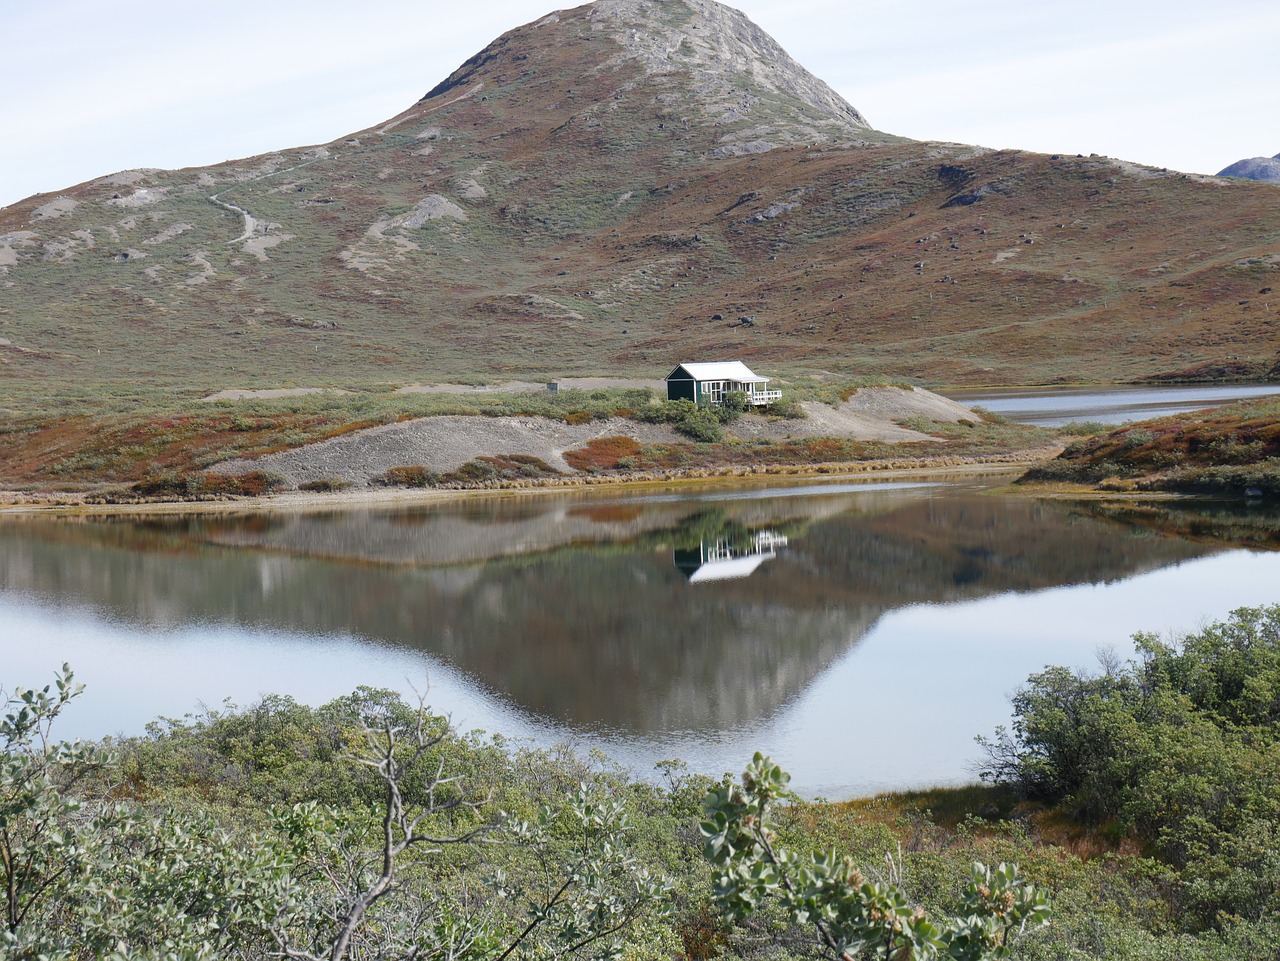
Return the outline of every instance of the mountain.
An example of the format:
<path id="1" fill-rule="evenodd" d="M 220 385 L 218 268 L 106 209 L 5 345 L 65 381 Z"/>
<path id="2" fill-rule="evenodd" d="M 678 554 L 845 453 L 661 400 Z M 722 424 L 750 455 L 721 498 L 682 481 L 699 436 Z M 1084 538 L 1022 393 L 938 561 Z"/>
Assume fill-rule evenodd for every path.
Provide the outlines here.
<path id="1" fill-rule="evenodd" d="M 1225 168 L 1217 176 L 1244 178 L 1254 180 L 1273 182 L 1280 182 L 1280 153 L 1273 157 L 1258 157 L 1241 160 Z"/>
<path id="2" fill-rule="evenodd" d="M 0 406 L 28 407 L 90 392 L 166 391 L 184 396 L 229 386 L 338 385 L 353 388 L 420 381 L 600 374 L 660 376 L 682 358 L 737 357 L 771 373 L 887 374 L 935 383 L 1035 383 L 1264 375 L 1280 358 L 1280 333 L 1267 295 L 1280 274 L 1280 193 L 1265 185 L 1178 173 L 1096 156 L 1052 155 L 908 140 L 873 129 L 858 111 L 798 65 L 742 14 L 709 0 L 600 0 L 506 32 L 398 116 L 335 141 L 197 169 L 123 171 L 0 210 Z"/>

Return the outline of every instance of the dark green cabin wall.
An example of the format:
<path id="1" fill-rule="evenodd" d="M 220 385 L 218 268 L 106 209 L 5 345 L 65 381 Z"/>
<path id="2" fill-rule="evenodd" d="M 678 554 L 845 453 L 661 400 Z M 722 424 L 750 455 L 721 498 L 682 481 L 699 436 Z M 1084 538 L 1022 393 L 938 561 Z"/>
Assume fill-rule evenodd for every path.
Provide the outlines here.
<path id="1" fill-rule="evenodd" d="M 667 380 L 668 400 L 685 399 L 697 403 L 697 382 L 689 378 L 688 380 Z"/>

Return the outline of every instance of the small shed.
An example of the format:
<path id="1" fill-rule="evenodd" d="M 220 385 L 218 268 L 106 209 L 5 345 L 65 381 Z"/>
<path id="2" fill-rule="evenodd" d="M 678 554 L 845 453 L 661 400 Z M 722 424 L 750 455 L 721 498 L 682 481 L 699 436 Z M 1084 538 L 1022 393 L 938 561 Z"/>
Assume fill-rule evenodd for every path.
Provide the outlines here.
<path id="1" fill-rule="evenodd" d="M 766 388 L 770 378 L 757 375 L 740 361 L 706 363 L 684 363 L 677 366 L 666 378 L 669 400 L 683 399 L 719 406 L 727 393 L 742 392 L 754 406 L 766 405 L 780 399 L 781 391 Z"/>

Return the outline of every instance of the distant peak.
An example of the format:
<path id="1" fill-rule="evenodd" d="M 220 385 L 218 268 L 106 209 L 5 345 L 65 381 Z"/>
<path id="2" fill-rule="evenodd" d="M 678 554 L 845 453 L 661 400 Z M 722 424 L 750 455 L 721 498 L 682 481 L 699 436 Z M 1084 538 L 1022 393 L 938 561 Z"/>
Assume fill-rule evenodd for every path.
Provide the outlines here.
<path id="1" fill-rule="evenodd" d="M 1280 153 L 1273 157 L 1258 157 L 1241 160 L 1225 168 L 1217 176 L 1242 178 L 1270 182 L 1280 182 Z"/>

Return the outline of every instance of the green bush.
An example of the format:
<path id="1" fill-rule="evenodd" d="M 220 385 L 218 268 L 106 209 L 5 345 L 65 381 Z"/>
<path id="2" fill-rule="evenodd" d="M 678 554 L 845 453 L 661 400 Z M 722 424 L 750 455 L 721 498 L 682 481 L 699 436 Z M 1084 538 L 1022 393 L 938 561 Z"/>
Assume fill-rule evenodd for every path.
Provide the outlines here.
<path id="1" fill-rule="evenodd" d="M 696 441 L 708 443 L 714 443 L 723 439 L 722 422 L 715 409 L 708 405 L 698 405 L 686 399 L 676 399 L 663 402 L 652 406 L 638 414 L 638 419 L 648 422 L 669 424 L 679 433 Z"/>
<path id="2" fill-rule="evenodd" d="M 832 961 L 860 958 L 906 959 L 947 958 L 956 961 L 974 961 L 1006 957 L 1010 946 L 1027 931 L 1047 924 L 1051 911 L 1046 894 L 1020 878 L 1017 865 L 1001 864 L 995 869 L 973 863 L 970 882 L 961 895 L 958 916 L 931 920 L 924 909 L 911 901 L 901 884 L 869 878 L 849 858 L 831 850 L 805 856 L 781 846 L 771 823 L 777 803 L 788 796 L 788 774 L 758 752 L 737 785 L 726 781 L 706 794 L 703 805 L 704 854 L 714 867 L 713 888 L 717 902 L 730 917 L 745 920 L 775 902 L 794 925 L 810 931 L 809 950 Z"/>
<path id="3" fill-rule="evenodd" d="M 1086 674 L 1055 666 L 1033 677 L 1014 699 L 1014 726 L 983 742 L 991 762 L 986 779 L 1012 784 L 1026 796 L 1057 804 L 1083 821 L 1132 834 L 1181 872 L 1179 898 L 1183 923 L 1197 929 L 1225 924 L 1232 916 L 1255 921 L 1280 917 L 1280 605 L 1235 610 L 1229 619 L 1170 643 L 1150 634 L 1137 634 L 1138 660 L 1125 664 L 1108 663 L 1100 674 Z"/>
<path id="4" fill-rule="evenodd" d="M 408 465 L 389 468 L 384 474 L 373 479 L 372 483 L 384 486 L 401 486 L 419 488 L 435 486 L 441 482 L 440 474 L 421 465 Z"/>
<path id="5" fill-rule="evenodd" d="M 718 418 L 723 424 L 731 424 L 737 421 L 743 413 L 749 412 L 752 406 L 746 393 L 742 391 L 731 391 L 725 394 L 720 405 L 714 408 Z"/>
<path id="6" fill-rule="evenodd" d="M 299 485 L 299 490 L 311 492 L 336 492 L 351 488 L 354 484 L 345 478 L 327 477 L 305 482 Z"/>
<path id="7" fill-rule="evenodd" d="M 584 769 L 529 755 L 517 759 L 458 740 L 444 719 L 404 706 L 396 696 L 364 688 L 317 711 L 277 697 L 248 712 L 211 713 L 192 722 L 173 721 L 153 729 L 150 739 L 119 744 L 125 763 L 93 746 L 59 744 L 50 737 L 51 724 L 80 690 L 66 666 L 53 685 L 0 698 L 0 958 L 212 961 L 265 958 L 436 958 L 569 957 L 591 946 L 590 956 L 616 957 L 626 944 L 651 943 L 653 957 L 670 956 L 674 936 L 664 921 L 676 894 L 631 820 L 645 801 L 637 792 Z M 487 792 L 466 780 L 480 765 L 496 763 L 478 779 L 495 788 Z M 318 786 L 330 788 L 332 803 L 300 798 Z M 265 809 L 253 804 L 278 795 L 285 802 Z M 334 781 L 334 768 L 347 768 L 348 779 Z"/>
<path id="8" fill-rule="evenodd" d="M 714 408 L 704 406 L 700 406 L 687 414 L 674 424 L 675 429 L 680 433 L 696 441 L 706 443 L 715 443 L 723 439 L 724 434 L 721 420 L 717 415 Z"/>
<path id="9" fill-rule="evenodd" d="M 801 403 L 797 400 L 788 397 L 784 397 L 768 405 L 766 411 L 769 415 L 789 420 L 805 419 L 808 415 Z"/>

